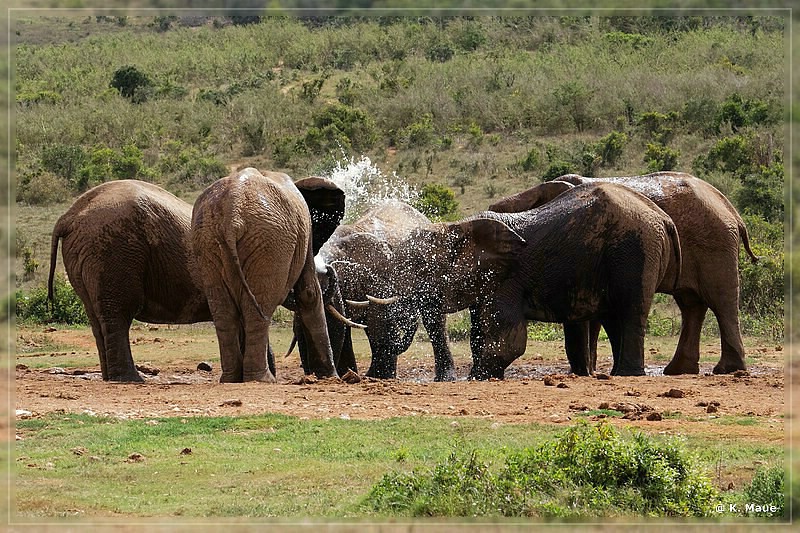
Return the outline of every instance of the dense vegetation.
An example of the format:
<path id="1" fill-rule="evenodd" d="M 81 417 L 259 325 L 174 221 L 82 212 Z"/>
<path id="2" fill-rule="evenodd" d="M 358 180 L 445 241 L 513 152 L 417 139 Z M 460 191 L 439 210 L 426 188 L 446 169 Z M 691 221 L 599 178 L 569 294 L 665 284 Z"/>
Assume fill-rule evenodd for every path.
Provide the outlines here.
<path id="1" fill-rule="evenodd" d="M 671 169 L 691 172 L 719 187 L 745 215 L 762 261 L 756 266 L 742 261 L 743 304 L 750 332 L 783 335 L 783 213 L 786 21 L 775 17 L 429 17 L 208 19 L 163 17 L 21 18 L 15 22 L 17 201 L 28 204 L 64 203 L 91 186 L 110 179 L 135 178 L 156 182 L 175 192 L 189 194 L 242 165 L 285 171 L 296 177 L 329 172 L 339 160 L 366 155 L 387 174 L 394 172 L 422 192 L 419 205 L 440 218 L 451 219 L 481 210 L 495 198 L 571 171 L 593 176 L 624 175 Z M 33 285 L 46 243 L 27 243 L 36 253 L 25 260 L 25 242 L 18 249 L 21 278 Z"/>

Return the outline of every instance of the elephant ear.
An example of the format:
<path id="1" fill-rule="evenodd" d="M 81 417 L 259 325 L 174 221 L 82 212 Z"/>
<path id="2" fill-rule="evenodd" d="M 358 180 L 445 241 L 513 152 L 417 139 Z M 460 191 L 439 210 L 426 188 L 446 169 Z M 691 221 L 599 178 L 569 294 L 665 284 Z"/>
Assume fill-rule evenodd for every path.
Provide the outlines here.
<path id="1" fill-rule="evenodd" d="M 320 249 L 340 224 L 345 212 L 345 193 L 334 183 L 327 179 L 319 177 L 309 177 L 296 181 L 295 185 L 303 196 L 308 206 L 313 228 L 312 245 L 314 256 Z"/>
<path id="2" fill-rule="evenodd" d="M 574 188 L 572 184 L 558 178 L 559 181 L 552 181 L 543 183 L 511 196 L 502 199 L 490 205 L 488 210 L 500 213 L 510 213 L 526 211 L 540 206 L 549 202 L 565 191 Z M 562 177 L 566 178 L 571 175 Z"/>
<path id="3" fill-rule="evenodd" d="M 498 220 L 490 218 L 477 218 L 457 223 L 458 231 L 465 235 L 472 244 L 475 264 L 482 270 L 490 270 L 502 277 L 510 273 L 517 265 L 518 252 L 522 250 L 526 244 L 526 240 L 504 223 Z"/>

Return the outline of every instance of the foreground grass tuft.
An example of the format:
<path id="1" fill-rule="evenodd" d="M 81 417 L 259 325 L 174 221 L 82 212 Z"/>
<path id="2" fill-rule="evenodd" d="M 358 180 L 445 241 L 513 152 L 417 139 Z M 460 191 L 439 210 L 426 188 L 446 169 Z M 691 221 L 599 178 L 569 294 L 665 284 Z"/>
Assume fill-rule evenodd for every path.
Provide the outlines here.
<path id="1" fill-rule="evenodd" d="M 495 472 L 474 451 L 464 456 L 454 453 L 433 468 L 407 473 L 389 473 L 374 487 L 365 501 L 366 506 L 380 513 L 419 516 L 532 516 L 567 518 L 631 515 L 644 516 L 681 516 L 700 517 L 709 515 L 719 495 L 707 477 L 701 473 L 693 458 L 674 441 L 661 442 L 639 433 L 624 436 L 607 423 L 595 425 L 582 423 L 568 429 L 555 439 L 507 456 L 504 465 Z"/>

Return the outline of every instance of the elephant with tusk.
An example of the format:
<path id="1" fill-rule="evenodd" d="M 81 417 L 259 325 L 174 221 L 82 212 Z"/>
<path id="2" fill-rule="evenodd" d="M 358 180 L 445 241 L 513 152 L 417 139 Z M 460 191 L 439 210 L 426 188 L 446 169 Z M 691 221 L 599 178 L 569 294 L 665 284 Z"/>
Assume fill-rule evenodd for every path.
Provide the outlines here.
<path id="1" fill-rule="evenodd" d="M 365 331 L 371 348 L 371 364 L 365 375 L 380 378 L 396 378 L 397 357 L 407 350 L 413 340 L 420 318 L 431 340 L 434 354 L 436 381 L 451 381 L 456 379 L 455 368 L 447 340 L 445 326 L 446 315 L 437 302 L 430 299 L 423 293 L 406 295 L 402 298 L 396 296 L 396 284 L 394 279 L 393 248 L 417 229 L 431 224 L 427 217 L 406 203 L 390 200 L 371 208 L 353 223 L 340 226 L 320 250 L 319 257 L 328 265 L 335 268 L 348 317 L 366 326 Z M 344 342 L 341 356 L 343 360 L 350 358 L 353 350 L 350 328 L 337 324 L 330 329 L 344 329 Z"/>

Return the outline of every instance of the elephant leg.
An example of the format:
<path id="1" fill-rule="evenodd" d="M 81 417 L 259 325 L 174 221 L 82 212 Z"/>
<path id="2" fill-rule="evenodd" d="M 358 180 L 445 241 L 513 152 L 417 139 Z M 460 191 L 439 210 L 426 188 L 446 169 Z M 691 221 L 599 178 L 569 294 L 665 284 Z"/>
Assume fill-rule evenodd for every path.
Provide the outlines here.
<path id="1" fill-rule="evenodd" d="M 474 362 L 468 379 L 484 380 L 493 378 L 498 379 L 503 379 L 505 369 L 517 358 L 524 354 L 527 342 L 527 322 L 524 318 L 514 323 L 505 325 L 497 330 L 497 333 L 485 334 L 484 352 L 478 360 Z"/>
<path id="2" fill-rule="evenodd" d="M 269 349 L 269 329 L 270 321 L 264 321 L 253 307 L 252 312 L 245 312 L 243 328 L 244 338 L 242 344 L 243 348 L 242 375 L 243 381 L 259 381 L 272 383 L 276 381 L 275 376 L 268 367 Z M 275 308 L 265 308 L 266 315 L 270 317 Z"/>
<path id="3" fill-rule="evenodd" d="M 268 345 L 268 349 L 267 356 L 268 367 L 271 373 L 277 378 L 274 353 L 270 345 Z"/>
<path id="4" fill-rule="evenodd" d="M 370 365 L 365 376 L 380 379 L 396 379 L 397 359 L 399 355 L 391 343 L 387 343 L 383 338 L 379 337 L 377 332 L 369 332 L 368 337 L 372 356 Z"/>
<path id="5" fill-rule="evenodd" d="M 91 310 L 87 309 L 87 313 L 96 343 L 100 362 L 101 372 L 103 380 L 108 380 L 108 371 L 107 358 L 105 346 L 105 342 L 103 336 L 102 329 L 98 320 Z"/>
<path id="6" fill-rule="evenodd" d="M 300 357 L 301 367 L 306 375 L 310 374 L 311 372 L 308 366 L 308 350 L 300 321 L 296 314 L 293 320 L 293 334 L 296 340 L 298 352 Z"/>
<path id="7" fill-rule="evenodd" d="M 680 335 L 673 358 L 663 371 L 664 375 L 699 374 L 699 350 L 702 325 L 709 307 L 693 293 L 680 293 L 673 295 L 681 313 L 681 328 Z"/>
<path id="8" fill-rule="evenodd" d="M 605 328 L 611 342 L 614 362 L 611 374 L 622 376 L 636 376 L 645 375 L 644 366 L 644 338 L 646 315 L 642 319 L 632 319 L 621 317 L 603 320 L 601 325 Z"/>
<path id="9" fill-rule="evenodd" d="M 297 313 L 308 348 L 308 367 L 318 378 L 331 377 L 338 377 L 333 361 L 333 357 L 328 334 L 320 286 L 314 268 L 313 259 L 308 259 L 299 279 L 294 288 L 297 301 Z"/>
<path id="10" fill-rule="evenodd" d="M 243 371 L 242 332 L 240 328 L 240 316 L 235 302 L 224 287 L 220 286 L 206 287 L 209 307 L 215 327 L 219 348 L 222 372 L 220 383 L 235 383 L 243 381 Z"/>
<path id="11" fill-rule="evenodd" d="M 596 370 L 597 357 L 598 353 L 597 349 L 599 336 L 601 328 L 601 322 L 598 320 L 591 320 L 589 326 L 589 372 L 593 374 Z"/>
<path id="12" fill-rule="evenodd" d="M 564 323 L 565 349 L 572 373 L 581 376 L 586 376 L 590 375 L 591 367 L 589 348 L 589 342 L 590 326 L 589 322 L 581 322 L 577 323 Z"/>
<path id="13" fill-rule="evenodd" d="M 358 370 L 352 342 L 352 332 L 351 328 L 347 327 L 344 336 L 339 359 L 336 365 L 337 372 L 341 375 L 344 375 L 349 369 L 357 373 Z"/>
<path id="14" fill-rule="evenodd" d="M 721 347 L 721 356 L 719 361 L 713 369 L 713 374 L 724 374 L 746 369 L 745 357 L 738 312 L 738 305 L 732 302 L 728 302 L 712 309 L 717 318 L 720 331 Z"/>
<path id="15" fill-rule="evenodd" d="M 446 381 L 456 381 L 456 374 L 452 354 L 449 348 L 448 340 L 446 330 L 446 315 L 439 310 L 427 309 L 422 309 L 421 314 L 422 322 L 430 338 L 434 352 L 435 370 L 435 381 L 439 382 Z"/>
<path id="16" fill-rule="evenodd" d="M 480 327 L 481 316 L 480 315 L 480 307 L 476 305 L 469 308 L 470 316 L 470 346 L 473 362 L 481 357 L 484 347 L 484 340 L 482 331 Z"/>
<path id="17" fill-rule="evenodd" d="M 102 335 L 105 344 L 106 360 L 106 373 L 109 381 L 132 382 L 143 382 L 142 378 L 135 367 L 130 348 L 129 331 L 132 320 L 118 319 L 106 319 L 101 322 Z"/>

